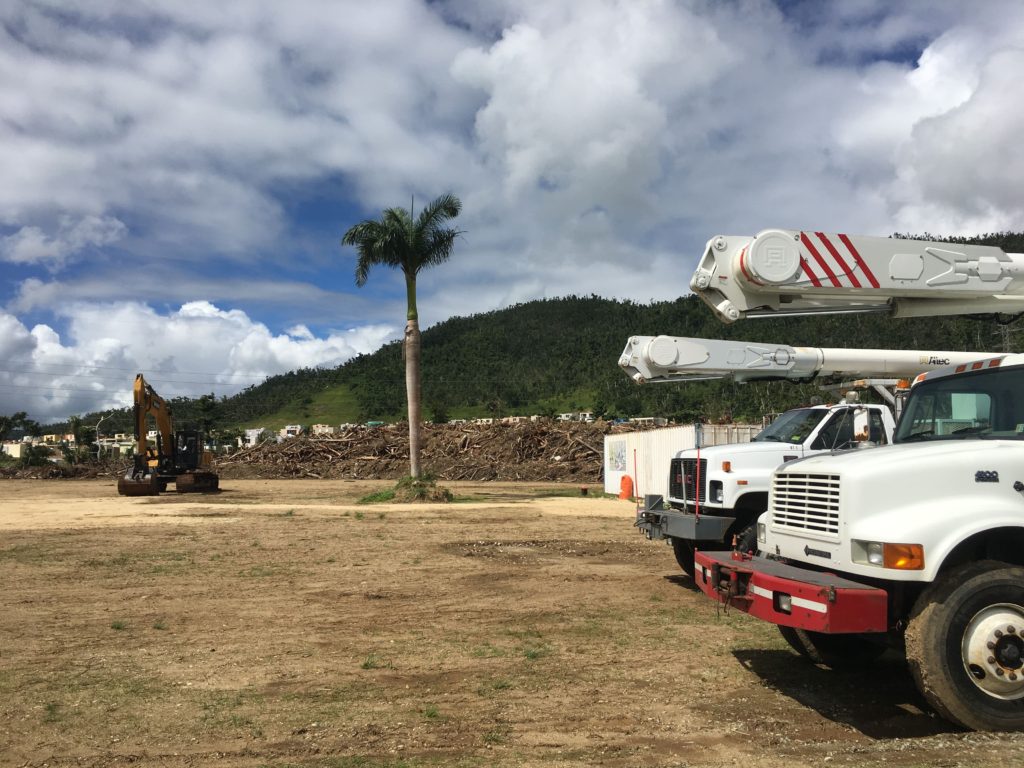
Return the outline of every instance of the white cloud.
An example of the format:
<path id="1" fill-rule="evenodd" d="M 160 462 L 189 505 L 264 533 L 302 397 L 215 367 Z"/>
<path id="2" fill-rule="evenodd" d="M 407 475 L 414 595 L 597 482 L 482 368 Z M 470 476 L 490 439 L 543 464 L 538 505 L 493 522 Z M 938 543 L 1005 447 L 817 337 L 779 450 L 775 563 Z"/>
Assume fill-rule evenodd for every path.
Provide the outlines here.
<path id="1" fill-rule="evenodd" d="M 90 247 L 100 247 L 114 243 L 123 238 L 127 230 L 122 222 L 112 217 L 86 216 L 77 220 L 65 215 L 60 217 L 55 236 L 48 236 L 37 226 L 25 226 L 12 235 L 0 239 L 0 258 L 13 263 L 42 264 L 53 269 L 59 268 L 69 258 Z"/>
<path id="2" fill-rule="evenodd" d="M 37 325 L 30 330 L 14 317 L 0 311 L 0 357 L 6 361 L 0 376 L 0 414 L 24 409 L 39 421 L 65 420 L 70 414 L 130 405 L 133 375 L 141 370 L 163 396 L 196 396 L 213 391 L 219 396 L 232 394 L 269 376 L 303 367 L 336 366 L 361 353 L 371 352 L 398 333 L 393 326 L 364 326 L 316 337 L 310 331 L 276 334 L 238 309 L 223 310 L 208 302 L 196 300 L 164 315 L 146 304 L 131 302 L 69 306 L 64 312 L 69 330 L 64 340 L 49 326 Z"/>
<path id="3" fill-rule="evenodd" d="M 379 2 L 150 0 L 133 6 L 112 0 L 39 0 L 7 3 L 0 12 L 0 224 L 0 269 L 9 271 L 7 312 L 35 315 L 74 305 L 72 349 L 137 361 L 131 342 L 89 315 L 119 314 L 151 331 L 207 322 L 234 341 L 217 359 L 258 368 L 335 354 L 323 327 L 381 323 L 401 317 L 404 287 L 396 276 L 375 272 L 364 294 L 322 288 L 310 266 L 298 266 L 303 221 L 291 218 L 295 199 L 327 179 L 340 190 L 339 209 L 370 211 L 452 189 L 466 204 L 457 225 L 466 231 L 450 263 L 420 278 L 420 310 L 425 324 L 542 296 L 591 293 L 644 300 L 683 294 L 702 243 L 717 232 L 744 233 L 775 225 L 882 234 L 898 231 L 948 233 L 1021 228 L 1018 180 L 1024 172 L 1019 95 L 1024 67 L 1024 6 L 1012 0 L 967 4 L 953 0 L 808 0 L 780 7 L 768 0 L 713 3 L 660 0 L 590 0 L 585 4 L 539 0 L 383 0 Z M 284 334 L 260 329 L 266 307 L 272 307 Z M 247 268 L 251 262 L 273 262 L 277 281 Z M 24 337 L 57 350 L 63 342 L 27 331 Z M 154 320 L 137 308 L 183 306 Z"/>

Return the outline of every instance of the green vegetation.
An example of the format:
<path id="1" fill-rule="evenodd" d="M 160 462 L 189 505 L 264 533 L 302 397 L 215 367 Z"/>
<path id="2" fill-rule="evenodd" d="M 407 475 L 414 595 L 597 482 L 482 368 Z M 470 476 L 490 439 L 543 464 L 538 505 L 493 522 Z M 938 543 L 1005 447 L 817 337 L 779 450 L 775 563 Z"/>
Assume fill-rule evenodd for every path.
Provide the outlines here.
<path id="1" fill-rule="evenodd" d="M 436 480 L 431 476 L 425 475 L 419 478 L 407 477 L 399 480 L 394 488 L 381 490 L 367 495 L 359 499 L 358 503 L 363 504 L 389 502 L 408 503 L 415 502 L 450 502 L 454 500 L 454 496 L 448 489 L 436 486 Z M 362 513 L 356 513 L 357 519 L 362 519 Z"/>
<path id="2" fill-rule="evenodd" d="M 360 666 L 363 670 L 384 669 L 389 669 L 393 668 L 393 663 L 388 659 L 382 658 L 375 654 L 371 653 L 365 659 Z"/>
<path id="3" fill-rule="evenodd" d="M 724 326 L 699 299 L 689 295 L 672 301 L 642 304 L 590 296 L 535 301 L 468 317 L 451 318 L 422 332 L 422 395 L 425 419 L 542 414 L 588 410 L 599 416 L 659 415 L 682 421 L 750 421 L 821 396 L 817 386 L 774 381 L 743 385 L 727 382 L 696 382 L 681 386 L 637 386 L 621 373 L 616 361 L 630 335 L 672 335 L 774 342 L 805 346 L 1000 351 L 1024 351 L 1024 337 L 990 316 L 895 319 L 870 315 L 825 316 L 810 318 L 766 318 Z M 213 402 L 214 415 L 201 413 L 198 401 L 179 398 L 171 401 L 177 424 L 183 428 L 213 417 L 222 430 L 261 426 L 276 428 L 288 423 L 348 423 L 401 420 L 406 412 L 405 376 L 399 341 L 333 369 L 304 369 L 273 377 L 234 396 Z M 1005 233 L 975 238 L 970 241 L 998 245 L 1010 252 L 1024 252 L 1024 233 Z M 129 408 L 109 413 L 103 431 L 131 431 Z M 680 292 L 689 273 L 681 260 L 678 278 Z M 86 414 L 81 420 L 93 424 L 100 414 Z M 49 425 L 45 431 L 62 431 L 66 425 Z M 210 411 L 209 397 L 201 407 Z"/>

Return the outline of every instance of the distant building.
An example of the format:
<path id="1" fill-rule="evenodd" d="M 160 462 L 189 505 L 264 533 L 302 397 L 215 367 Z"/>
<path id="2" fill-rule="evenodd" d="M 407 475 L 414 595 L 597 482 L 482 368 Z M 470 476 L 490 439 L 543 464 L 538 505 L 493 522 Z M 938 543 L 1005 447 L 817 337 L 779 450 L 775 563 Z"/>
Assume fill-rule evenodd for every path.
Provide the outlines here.
<path id="1" fill-rule="evenodd" d="M 529 421 L 528 417 L 524 416 L 508 416 L 501 419 L 501 423 L 506 424 L 514 424 L 521 423 Z"/>
<path id="2" fill-rule="evenodd" d="M 489 425 L 494 423 L 494 418 L 478 418 L 473 420 L 473 423 L 479 425 Z"/>
<path id="3" fill-rule="evenodd" d="M 560 422 L 594 422 L 594 417 L 592 412 L 569 412 L 560 414 L 557 416 L 556 420 Z"/>
<path id="4" fill-rule="evenodd" d="M 315 424 L 311 426 L 311 434 L 315 436 L 323 436 L 337 434 L 340 428 L 326 424 Z"/>
<path id="5" fill-rule="evenodd" d="M 255 428 L 251 429 L 246 429 L 243 437 L 239 438 L 240 445 L 249 446 L 255 445 L 263 439 L 266 433 L 265 428 Z"/>
<path id="6" fill-rule="evenodd" d="M 303 425 L 287 425 L 279 431 L 279 436 L 282 438 L 291 438 L 303 434 L 304 430 Z"/>
<path id="7" fill-rule="evenodd" d="M 629 419 L 629 423 L 638 426 L 666 426 L 668 422 L 667 418 L 661 417 L 636 417 Z"/>

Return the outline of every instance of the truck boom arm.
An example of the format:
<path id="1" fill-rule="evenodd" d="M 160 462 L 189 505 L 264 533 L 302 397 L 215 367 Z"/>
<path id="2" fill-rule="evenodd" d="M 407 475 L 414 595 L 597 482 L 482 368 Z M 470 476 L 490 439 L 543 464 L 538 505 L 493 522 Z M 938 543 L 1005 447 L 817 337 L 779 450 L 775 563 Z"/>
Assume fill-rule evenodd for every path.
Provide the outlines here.
<path id="1" fill-rule="evenodd" d="M 922 351 L 804 347 L 739 341 L 663 336 L 635 336 L 630 338 L 618 363 L 636 383 L 706 380 L 730 377 L 737 381 L 764 379 L 808 380 L 818 376 L 838 374 L 850 376 L 911 378 L 922 372 L 945 366 L 973 362 L 992 355 L 974 352 Z"/>
<path id="2" fill-rule="evenodd" d="M 767 229 L 754 236 L 717 236 L 709 240 L 689 286 L 727 323 L 751 316 L 857 312 L 882 312 L 897 317 L 1024 312 L 1024 254 L 1008 254 L 998 247 L 791 230 Z"/>

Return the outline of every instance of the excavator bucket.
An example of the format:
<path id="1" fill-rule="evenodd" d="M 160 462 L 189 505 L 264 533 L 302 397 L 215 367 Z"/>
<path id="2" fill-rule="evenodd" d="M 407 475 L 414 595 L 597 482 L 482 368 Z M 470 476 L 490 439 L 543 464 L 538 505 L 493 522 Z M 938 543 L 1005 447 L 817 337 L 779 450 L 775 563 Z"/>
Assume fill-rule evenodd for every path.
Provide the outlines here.
<path id="1" fill-rule="evenodd" d="M 152 496 L 159 495 L 162 485 L 159 479 L 156 475 L 148 475 L 139 478 L 135 478 L 130 476 L 121 477 L 118 481 L 118 491 L 119 495 L 128 496 Z"/>
<path id="2" fill-rule="evenodd" d="M 178 493 L 211 493 L 219 491 L 219 476 L 210 472 L 195 471 L 197 472 L 188 472 L 178 475 L 176 479 L 176 488 Z"/>

